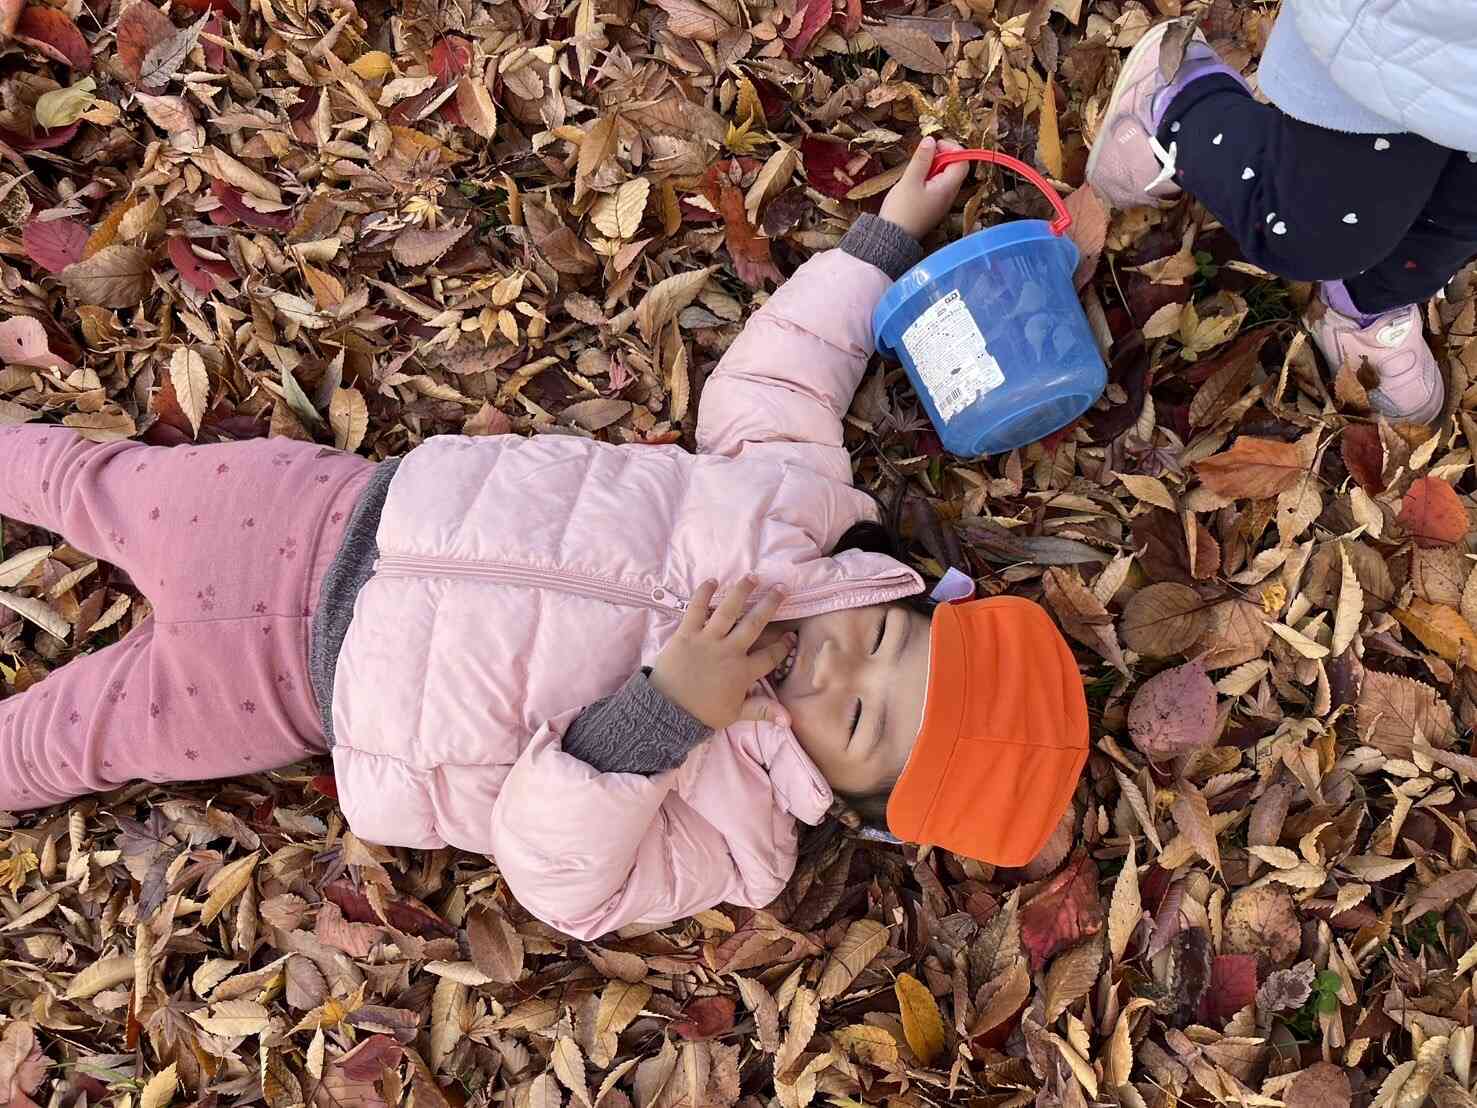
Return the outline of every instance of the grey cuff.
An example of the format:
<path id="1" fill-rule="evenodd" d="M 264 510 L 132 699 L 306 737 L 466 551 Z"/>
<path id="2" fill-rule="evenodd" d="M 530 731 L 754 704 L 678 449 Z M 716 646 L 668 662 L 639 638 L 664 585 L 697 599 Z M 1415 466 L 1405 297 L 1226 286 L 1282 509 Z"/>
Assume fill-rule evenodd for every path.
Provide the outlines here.
<path id="1" fill-rule="evenodd" d="M 870 214 L 863 214 L 855 222 L 840 243 L 840 249 L 860 260 L 874 265 L 895 281 L 922 258 L 924 253 L 922 246 L 904 230 L 892 222 Z"/>
<path id="2" fill-rule="evenodd" d="M 641 668 L 615 694 L 592 703 L 566 729 L 562 742 L 563 750 L 601 772 L 655 774 L 677 768 L 711 730 L 700 721 L 667 699 L 649 683 L 649 669 Z"/>

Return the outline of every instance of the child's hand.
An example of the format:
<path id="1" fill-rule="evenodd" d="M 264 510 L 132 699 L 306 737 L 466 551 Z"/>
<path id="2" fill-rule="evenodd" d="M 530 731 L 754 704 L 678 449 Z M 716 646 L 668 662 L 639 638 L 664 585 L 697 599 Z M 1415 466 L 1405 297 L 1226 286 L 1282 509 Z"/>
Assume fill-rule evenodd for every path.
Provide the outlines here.
<path id="1" fill-rule="evenodd" d="M 788 716 L 777 702 L 763 696 L 749 696 L 749 689 L 784 660 L 795 640 L 788 633 L 777 642 L 750 652 L 783 600 L 783 593 L 776 588 L 741 619 L 742 608 L 758 583 L 752 576 L 745 576 L 710 616 L 710 605 L 718 586 L 711 580 L 698 589 L 674 638 L 662 649 L 651 671 L 650 682 L 663 696 L 712 729 L 722 729 L 741 719 L 788 724 Z"/>
<path id="2" fill-rule="evenodd" d="M 968 169 L 967 162 L 949 166 L 930 180 L 927 175 L 937 153 L 961 149 L 960 145 L 950 142 L 937 142 L 932 138 L 925 138 L 920 141 L 903 175 L 887 193 L 880 211 L 881 217 L 899 226 L 916 240 L 920 240 L 937 226 L 948 213 L 961 187 Z"/>

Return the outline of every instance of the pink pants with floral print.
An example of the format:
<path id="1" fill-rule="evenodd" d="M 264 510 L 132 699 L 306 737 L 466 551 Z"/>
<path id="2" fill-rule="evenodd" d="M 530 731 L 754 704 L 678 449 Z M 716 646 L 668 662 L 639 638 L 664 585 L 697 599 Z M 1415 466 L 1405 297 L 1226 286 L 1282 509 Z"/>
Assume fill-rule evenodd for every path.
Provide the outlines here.
<path id="1" fill-rule="evenodd" d="M 117 643 L 70 661 L 27 691 L 0 701 L 0 810 L 29 810 L 140 779 L 159 781 L 219 778 L 289 764 L 326 749 L 307 670 L 309 632 L 320 583 L 373 466 L 360 457 L 289 440 L 267 439 L 207 446 L 153 447 L 134 442 L 91 445 L 68 429 L 27 424 L 0 429 L 0 514 L 52 529 L 81 549 L 124 570 L 153 605 L 154 614 Z"/>

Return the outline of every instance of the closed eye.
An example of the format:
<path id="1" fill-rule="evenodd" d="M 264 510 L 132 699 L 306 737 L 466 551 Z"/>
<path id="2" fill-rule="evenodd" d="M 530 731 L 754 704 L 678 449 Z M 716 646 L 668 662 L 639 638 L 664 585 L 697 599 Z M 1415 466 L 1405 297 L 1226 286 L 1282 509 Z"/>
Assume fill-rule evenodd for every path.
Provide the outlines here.
<path id="1" fill-rule="evenodd" d="M 876 639 L 873 647 L 871 653 L 875 654 L 880 650 L 886 631 L 887 621 L 886 612 L 884 611 L 879 620 Z"/>
<path id="2" fill-rule="evenodd" d="M 861 714 L 862 702 L 858 699 L 852 714 L 849 732 L 849 741 L 855 737 Z"/>

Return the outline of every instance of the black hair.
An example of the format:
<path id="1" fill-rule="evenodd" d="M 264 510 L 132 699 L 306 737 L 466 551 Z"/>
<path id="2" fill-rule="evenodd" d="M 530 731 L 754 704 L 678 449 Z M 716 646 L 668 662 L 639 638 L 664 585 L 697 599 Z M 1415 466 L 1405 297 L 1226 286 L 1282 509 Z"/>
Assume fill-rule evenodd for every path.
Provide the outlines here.
<path id="1" fill-rule="evenodd" d="M 837 843 L 847 830 L 862 832 L 867 837 L 877 838 L 887 834 L 886 810 L 895 780 L 875 792 L 864 795 L 836 794 L 837 804 L 846 814 L 838 814 L 835 809 L 818 827 L 801 829 L 799 857 L 802 863 L 818 859 Z M 887 555 L 901 562 L 907 562 L 904 553 L 905 544 L 898 533 L 880 522 L 862 521 L 852 525 L 842 534 L 830 552 L 833 556 L 846 550 L 856 550 Z M 901 599 L 893 603 L 930 618 L 937 604 L 926 592 Z"/>

